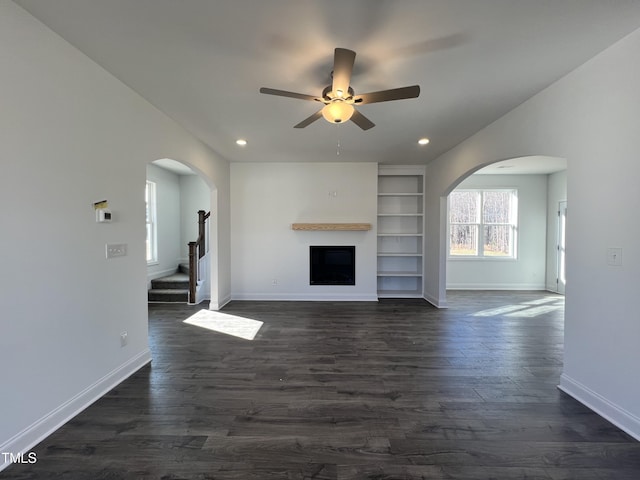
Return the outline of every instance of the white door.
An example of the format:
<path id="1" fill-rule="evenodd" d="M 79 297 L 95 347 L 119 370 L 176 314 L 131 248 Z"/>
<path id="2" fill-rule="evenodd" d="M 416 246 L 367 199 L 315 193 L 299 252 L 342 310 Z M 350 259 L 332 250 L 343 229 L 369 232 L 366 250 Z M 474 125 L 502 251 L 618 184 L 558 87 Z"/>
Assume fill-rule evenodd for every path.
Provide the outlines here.
<path id="1" fill-rule="evenodd" d="M 565 264 L 566 248 L 566 228 L 567 206 L 567 202 L 564 201 L 559 202 L 558 215 L 558 228 L 557 251 L 557 292 L 561 294 L 565 294 L 566 280 Z"/>

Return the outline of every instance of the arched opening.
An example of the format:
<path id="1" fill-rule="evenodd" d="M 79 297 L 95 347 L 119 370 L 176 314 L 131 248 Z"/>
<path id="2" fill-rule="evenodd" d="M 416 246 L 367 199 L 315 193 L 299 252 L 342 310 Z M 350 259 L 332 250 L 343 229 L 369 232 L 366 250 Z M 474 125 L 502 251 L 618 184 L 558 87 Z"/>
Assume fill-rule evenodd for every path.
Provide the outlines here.
<path id="1" fill-rule="evenodd" d="M 184 162 L 164 158 L 147 163 L 147 180 L 145 190 L 146 205 L 147 271 L 148 302 L 201 303 L 209 300 L 211 309 L 218 309 L 217 268 L 218 264 L 217 241 L 218 236 L 217 189 L 211 180 L 196 168 Z M 202 243 L 198 245 L 202 253 L 195 259 L 197 272 L 195 295 L 189 295 L 189 242 L 196 242 L 203 233 Z M 199 215 L 199 211 L 206 213 L 205 217 Z"/>
<path id="2" fill-rule="evenodd" d="M 547 156 L 528 156 L 496 161 L 471 168 L 449 184 L 440 200 L 440 227 L 442 246 L 440 250 L 440 260 L 443 297 L 446 305 L 446 290 L 532 290 L 564 293 L 564 213 L 567 199 L 566 179 L 567 167 L 566 159 Z"/>

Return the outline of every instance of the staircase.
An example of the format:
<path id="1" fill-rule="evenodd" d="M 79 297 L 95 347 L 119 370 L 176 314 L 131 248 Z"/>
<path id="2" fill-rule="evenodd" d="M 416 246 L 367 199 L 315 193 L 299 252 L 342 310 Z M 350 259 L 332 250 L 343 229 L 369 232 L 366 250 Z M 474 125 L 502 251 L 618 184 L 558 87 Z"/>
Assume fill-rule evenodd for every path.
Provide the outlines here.
<path id="1" fill-rule="evenodd" d="M 179 303 L 187 303 L 189 291 L 189 266 L 186 264 L 181 264 L 175 273 L 167 276 L 155 279 L 151 281 L 151 288 L 148 292 L 148 302 Z"/>

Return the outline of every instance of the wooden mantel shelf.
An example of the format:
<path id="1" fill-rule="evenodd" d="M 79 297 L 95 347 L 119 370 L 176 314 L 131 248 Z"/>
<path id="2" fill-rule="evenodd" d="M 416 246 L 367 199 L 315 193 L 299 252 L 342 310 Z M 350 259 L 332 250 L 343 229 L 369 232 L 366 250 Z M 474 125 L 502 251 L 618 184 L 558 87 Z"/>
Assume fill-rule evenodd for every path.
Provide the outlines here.
<path id="1" fill-rule="evenodd" d="M 309 231 L 366 231 L 371 229 L 371 223 L 293 223 L 291 226 L 292 230 Z"/>

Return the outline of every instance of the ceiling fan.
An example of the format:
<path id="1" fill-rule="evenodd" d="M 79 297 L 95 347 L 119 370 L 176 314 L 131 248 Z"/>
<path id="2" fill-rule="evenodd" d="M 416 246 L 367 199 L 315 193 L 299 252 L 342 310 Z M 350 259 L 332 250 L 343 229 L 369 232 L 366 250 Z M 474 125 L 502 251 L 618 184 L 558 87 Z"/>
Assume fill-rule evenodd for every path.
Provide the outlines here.
<path id="1" fill-rule="evenodd" d="M 361 94 L 356 95 L 350 85 L 351 77 L 356 55 L 354 51 L 342 48 L 336 48 L 334 54 L 334 62 L 332 74 L 332 84 L 324 88 L 320 97 L 264 87 L 260 89 L 260 93 L 319 102 L 325 104 L 322 108 L 293 127 L 302 129 L 322 117 L 331 123 L 338 124 L 351 120 L 363 130 L 368 130 L 376 125 L 353 107 L 357 105 L 368 104 L 396 100 L 415 98 L 421 93 L 418 85 Z"/>

